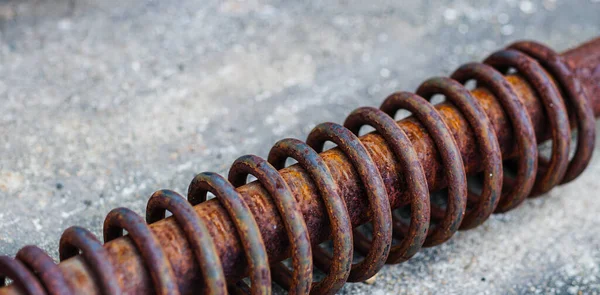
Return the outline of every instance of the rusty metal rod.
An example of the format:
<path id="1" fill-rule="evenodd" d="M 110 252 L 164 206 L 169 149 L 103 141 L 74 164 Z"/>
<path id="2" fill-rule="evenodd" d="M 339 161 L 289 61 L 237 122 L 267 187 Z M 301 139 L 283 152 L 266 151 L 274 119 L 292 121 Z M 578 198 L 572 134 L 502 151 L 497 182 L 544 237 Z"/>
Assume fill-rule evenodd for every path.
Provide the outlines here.
<path id="1" fill-rule="evenodd" d="M 224 208 L 215 199 L 193 207 L 207 225 L 214 240 L 227 277 L 233 282 L 245 275 L 247 270 L 242 248 L 234 227 Z M 271 262 L 280 261 L 289 256 L 289 245 L 283 224 L 269 195 L 259 183 L 252 182 L 237 189 L 250 208 L 258 223 Z M 171 264 L 181 293 L 191 293 L 199 284 L 199 270 L 193 254 L 179 225 L 171 217 L 150 225 Z M 323 202 L 309 175 L 297 164 L 279 171 L 289 186 L 298 202 L 306 222 L 313 246 L 328 238 L 328 220 Z M 104 244 L 122 292 L 129 294 L 148 294 L 153 292 L 151 280 L 142 259 L 131 240 L 126 236 Z M 353 228 L 369 220 L 369 207 L 364 189 L 355 170 L 344 154 L 336 148 L 320 154 L 329 168 L 348 209 Z M 384 181 L 392 209 L 408 204 L 409 200 L 403 193 L 405 186 L 403 177 L 399 174 L 401 168 L 385 141 L 377 133 L 370 133 L 360 137 L 377 166 Z M 574 70 L 588 95 L 596 117 L 600 116 L 600 96 L 593 95 L 600 92 L 600 37 L 562 54 Z M 419 122 L 410 117 L 397 122 L 410 138 L 425 172 L 430 191 L 438 190 L 446 186 L 438 153 L 431 138 Z M 461 153 L 467 174 L 475 174 L 481 170 L 481 160 L 472 128 L 455 107 L 446 103 L 435 106 L 452 131 Z M 511 124 L 496 98 L 485 88 L 477 88 L 470 92 L 480 102 L 493 125 L 505 160 L 516 156 Z M 530 116 L 539 142 L 549 137 L 545 111 L 535 92 L 525 79 L 517 75 L 510 75 L 506 77 L 514 88 Z M 79 255 L 58 264 L 72 290 L 77 290 L 77 294 L 102 294 L 95 283 L 93 273 Z M 0 295 L 25 294 L 13 285 L 0 289 Z"/>

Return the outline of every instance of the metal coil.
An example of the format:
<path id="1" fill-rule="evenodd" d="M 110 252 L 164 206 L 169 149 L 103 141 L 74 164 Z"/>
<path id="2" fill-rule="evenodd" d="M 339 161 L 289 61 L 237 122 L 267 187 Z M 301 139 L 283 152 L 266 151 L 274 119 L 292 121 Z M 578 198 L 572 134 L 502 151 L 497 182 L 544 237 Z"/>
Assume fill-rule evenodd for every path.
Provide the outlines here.
<path id="1" fill-rule="evenodd" d="M 198 174 L 189 185 L 187 200 L 175 192 L 167 190 L 156 191 L 149 200 L 145 220 L 129 209 L 117 208 L 110 212 L 104 222 L 104 242 L 119 238 L 126 231 L 144 260 L 157 294 L 179 294 L 171 266 L 148 225 L 164 218 L 166 211 L 170 212 L 183 231 L 200 267 L 203 283 L 202 292 L 208 294 L 271 294 L 272 280 L 293 294 L 334 294 L 347 281 L 363 281 L 375 275 L 384 265 L 403 262 L 415 255 L 421 248 L 438 245 L 450 239 L 457 230 L 474 228 L 482 223 L 494 212 L 506 212 L 521 204 L 526 197 L 539 195 L 559 184 L 569 182 L 580 174 L 589 163 L 595 142 L 594 116 L 579 82 L 561 56 L 543 45 L 532 42 L 519 42 L 489 56 L 484 62 L 463 65 L 448 78 L 432 78 L 420 85 L 415 93 L 399 92 L 389 96 L 379 108 L 363 107 L 351 113 L 343 124 L 323 123 L 313 129 L 305 142 L 295 139 L 283 139 L 273 146 L 266 160 L 254 155 L 241 156 L 231 167 L 227 180 L 220 175 L 208 172 Z M 27 246 L 19 251 L 15 259 L 0 256 L 0 284 L 4 285 L 6 276 L 29 294 L 71 294 L 65 279 L 50 257 L 36 246 Z M 249 266 L 248 281 L 227 282 L 212 236 L 192 206 L 206 201 L 208 192 L 212 193 L 224 207 L 235 226 Z M 245 184 L 249 175 L 253 175 L 270 195 L 284 224 L 290 246 L 291 270 L 282 263 L 269 261 L 260 230 L 248 206 L 235 189 Z M 289 187 L 276 169 L 283 169 L 288 158 L 294 159 L 308 174 L 321 195 L 329 220 L 332 253 L 312 244 L 300 209 Z M 347 210 L 329 169 L 320 156 L 326 142 L 333 142 L 354 166 L 368 197 L 373 236 L 352 228 Z M 370 126 L 383 137 L 401 166 L 410 200 L 408 218 L 402 218 L 392 212 L 383 180 L 367 149 L 357 137 L 362 126 Z M 444 205 L 430 204 L 430 195 L 424 172 L 409 138 L 393 119 L 398 110 L 408 110 L 430 135 L 440 155 L 448 188 Z M 469 124 L 475 137 L 482 159 L 482 188 L 480 193 L 469 191 L 463 160 L 451 131 L 436 109 L 429 101 L 435 95 L 441 95 L 459 110 Z M 73 227 L 66 230 L 61 238 L 59 251 L 61 261 L 80 253 L 88 264 L 104 294 L 120 294 L 108 254 L 97 239 L 84 228 Z M 463 84 L 471 80 L 489 90 L 496 98 L 506 113 L 515 134 L 518 157 L 514 161 L 515 177 L 505 176 L 501 152 L 494 129 L 483 108 Z M 538 154 L 536 137 L 532 123 L 521 101 L 504 76 L 510 70 L 515 70 L 527 80 L 541 99 L 551 130 L 552 150 L 550 159 L 541 158 Z M 571 133 L 566 106 L 562 94 L 575 115 L 574 121 L 578 130 L 577 145 L 573 158 L 569 160 Z M 313 282 L 313 264 L 326 274 L 320 282 Z M 364 258 L 353 264 L 354 249 Z"/>

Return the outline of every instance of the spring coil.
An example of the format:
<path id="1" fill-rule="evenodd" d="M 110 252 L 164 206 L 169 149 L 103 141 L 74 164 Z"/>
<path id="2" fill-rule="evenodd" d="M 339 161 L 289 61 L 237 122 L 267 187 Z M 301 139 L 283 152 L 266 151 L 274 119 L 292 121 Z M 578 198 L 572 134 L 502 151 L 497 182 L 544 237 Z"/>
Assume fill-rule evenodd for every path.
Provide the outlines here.
<path id="1" fill-rule="evenodd" d="M 283 139 L 273 146 L 266 160 L 253 155 L 242 156 L 232 164 L 227 180 L 218 174 L 207 172 L 198 174 L 189 185 L 187 200 L 175 192 L 167 190 L 156 191 L 147 203 L 146 220 L 127 208 L 113 209 L 104 221 L 104 241 L 108 242 L 123 235 L 125 229 L 144 260 L 157 294 L 179 294 L 171 265 L 148 225 L 164 218 L 166 211 L 170 211 L 184 233 L 199 265 L 204 282 L 202 291 L 207 294 L 271 294 L 272 279 L 292 294 L 334 294 L 347 281 L 363 281 L 375 275 L 385 263 L 391 264 L 403 262 L 415 255 L 422 247 L 431 247 L 447 241 L 457 230 L 474 228 L 482 223 L 494 212 L 506 212 L 521 204 L 527 197 L 542 194 L 556 185 L 571 181 L 581 173 L 589 163 L 595 142 L 594 117 L 587 98 L 578 81 L 560 55 L 538 43 L 526 41 L 513 44 L 491 55 L 481 63 L 471 63 L 461 66 L 448 78 L 432 78 L 420 85 L 415 93 L 400 92 L 390 95 L 379 108 L 361 107 L 349 115 L 343 125 L 324 123 L 315 127 L 308 136 L 306 143 L 295 139 Z M 224 207 L 233 222 L 243 246 L 248 266 L 250 286 L 242 280 L 232 284 L 226 280 L 216 247 L 207 228 L 191 206 L 206 201 L 208 192 L 212 193 Z M 5 276 L 29 294 L 73 294 L 58 267 L 44 251 L 34 246 L 26 246 L 18 252 L 15 259 L 0 255 L 0 285 L 5 285 Z M 270 265 L 260 230 L 248 206 L 235 189 L 245 184 L 249 175 L 254 176 L 271 196 L 282 219 L 290 243 L 292 271 L 280 262 Z M 298 204 L 288 186 L 276 169 L 283 169 L 288 158 L 294 159 L 308 173 L 322 197 L 330 223 L 333 252 L 329 253 L 320 247 L 311 248 L 308 231 Z M 349 215 L 329 169 L 319 155 L 327 141 L 335 143 L 351 162 L 363 183 L 370 204 L 373 239 L 356 229 L 352 232 Z M 402 168 L 406 183 L 406 192 L 410 197 L 410 217 L 408 221 L 392 213 L 383 180 L 374 162 L 357 136 L 362 126 L 371 126 L 384 138 Z M 394 120 L 395 114 L 402 109 L 410 111 L 430 135 L 440 155 L 448 186 L 446 206 L 430 204 L 430 196 L 424 172 L 409 138 Z M 462 113 L 472 129 L 482 158 L 483 187 L 479 194 L 469 191 L 462 158 L 451 131 L 429 100 L 440 93 Z M 96 282 L 106 294 L 121 294 L 108 253 L 90 232 L 80 227 L 70 227 L 61 236 L 59 251 L 61 261 L 81 253 L 94 274 Z M 516 140 L 515 177 L 503 175 L 503 163 L 498 141 L 491 122 L 480 104 L 462 84 L 472 81 L 486 88 L 496 97 L 509 118 Z M 539 156 L 533 125 L 522 103 L 504 76 L 512 68 L 527 80 L 541 99 L 551 128 L 552 151 L 549 160 Z M 561 98 L 561 91 L 574 112 L 578 131 L 576 152 L 569 162 L 571 132 L 565 104 Z M 313 282 L 313 264 L 327 274 L 320 282 Z M 357 263 L 353 263 L 354 248 L 365 258 Z"/>

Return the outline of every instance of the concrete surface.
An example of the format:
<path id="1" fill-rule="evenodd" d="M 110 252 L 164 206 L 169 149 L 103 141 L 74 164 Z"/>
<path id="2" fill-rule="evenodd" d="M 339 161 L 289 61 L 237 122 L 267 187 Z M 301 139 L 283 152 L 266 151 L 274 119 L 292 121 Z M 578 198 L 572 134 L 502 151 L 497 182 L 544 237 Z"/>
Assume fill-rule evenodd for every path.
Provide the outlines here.
<path id="1" fill-rule="evenodd" d="M 226 172 L 229 164 L 245 152 L 265 156 L 272 143 L 284 137 L 305 138 L 312 127 L 322 121 L 341 122 L 352 109 L 365 105 L 377 105 L 393 90 L 412 90 L 427 77 L 451 73 L 460 63 L 480 59 L 509 42 L 524 38 L 535 39 L 562 50 L 596 36 L 600 31 L 600 4 L 598 0 L 492 1 L 407 1 L 357 0 L 312 2 L 288 1 L 54 1 L 0 1 L 0 254 L 14 255 L 23 244 L 39 244 L 56 258 L 60 233 L 70 225 L 83 225 L 100 236 L 103 217 L 115 206 L 128 206 L 142 214 L 149 194 L 162 187 L 184 191 L 195 173 L 203 171 Z M 385 267 L 373 285 L 347 284 L 340 294 L 598 294 L 600 287 L 600 201 L 598 197 L 600 160 L 597 152 L 587 172 L 573 183 L 553 190 L 543 198 L 529 201 L 509 214 L 497 215 L 477 229 L 457 234 L 449 243 L 423 251 L 407 263 Z"/>

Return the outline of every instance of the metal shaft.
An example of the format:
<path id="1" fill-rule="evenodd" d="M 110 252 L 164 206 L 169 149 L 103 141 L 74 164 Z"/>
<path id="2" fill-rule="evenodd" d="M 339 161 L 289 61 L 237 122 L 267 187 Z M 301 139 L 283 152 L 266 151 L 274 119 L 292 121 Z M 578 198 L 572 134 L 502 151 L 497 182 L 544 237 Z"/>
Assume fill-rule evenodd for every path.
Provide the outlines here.
<path id="1" fill-rule="evenodd" d="M 226 276 L 234 281 L 245 275 L 246 267 L 242 248 L 233 225 L 224 208 L 215 199 L 195 206 L 195 210 L 207 225 L 217 246 Z M 271 263 L 287 258 L 289 248 L 284 226 L 270 197 L 260 184 L 252 182 L 237 189 L 250 207 L 260 228 Z M 181 293 L 190 293 L 199 285 L 199 270 L 185 237 L 180 228 L 171 217 L 150 225 L 172 265 Z M 328 220 L 324 206 L 317 190 L 308 174 L 298 165 L 279 170 L 299 204 L 309 230 L 311 240 L 314 246 L 328 238 Z M 105 244 L 121 288 L 126 294 L 152 294 L 152 283 L 143 261 L 129 237 L 123 237 Z M 354 227 L 369 220 L 369 207 L 364 189 L 355 170 L 343 153 L 335 148 L 321 153 L 335 180 L 344 199 Z M 562 54 L 570 64 L 586 90 L 596 117 L 600 116 L 600 97 L 594 94 L 600 93 L 600 37 Z M 391 206 L 395 208 L 408 204 L 408 197 L 403 194 L 405 184 L 398 164 L 392 152 L 381 137 L 373 132 L 360 137 L 378 167 L 387 189 Z M 431 138 L 417 121 L 409 117 L 397 123 L 411 139 L 425 173 L 430 190 L 434 191 L 445 187 L 443 172 L 437 151 Z M 450 126 L 463 158 L 466 172 L 471 175 L 481 170 L 481 159 L 472 129 L 457 109 L 449 104 L 443 103 L 436 106 L 446 123 Z M 471 92 L 484 108 L 493 125 L 504 159 L 515 157 L 515 142 L 509 120 L 499 103 L 489 91 L 483 88 L 477 88 Z M 506 78 L 514 88 L 526 108 L 533 123 L 538 141 L 549 138 L 546 114 L 534 89 L 519 75 L 511 75 Z M 63 262 L 59 265 L 71 288 L 79 294 L 101 294 L 93 279 L 93 275 L 81 257 L 77 256 Z M 0 289 L 0 295 L 25 294 L 13 285 Z"/>

